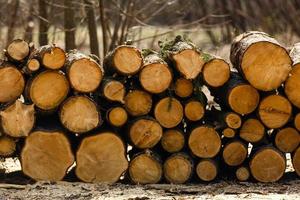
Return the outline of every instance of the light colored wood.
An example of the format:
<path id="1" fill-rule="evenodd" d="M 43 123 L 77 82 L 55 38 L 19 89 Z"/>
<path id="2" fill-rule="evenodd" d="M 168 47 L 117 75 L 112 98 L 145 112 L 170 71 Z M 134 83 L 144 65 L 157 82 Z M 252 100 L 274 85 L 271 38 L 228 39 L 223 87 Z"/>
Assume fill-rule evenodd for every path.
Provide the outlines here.
<path id="1" fill-rule="evenodd" d="M 290 103 L 285 97 L 278 95 L 270 95 L 265 98 L 261 101 L 258 109 L 258 113 L 261 120 L 266 127 L 271 128 L 279 128 L 283 126 L 287 123 L 291 116 L 292 112 L 292 107 Z"/>
<path id="2" fill-rule="evenodd" d="M 248 150 L 246 145 L 240 141 L 239 140 L 235 140 L 235 141 L 230 142 L 225 145 L 222 154 L 222 156 L 225 163 L 230 166 L 238 166 L 242 164 L 247 157 L 248 153 Z"/>
<path id="3" fill-rule="evenodd" d="M 154 147 L 160 140 L 162 136 L 163 132 L 163 130 L 159 123 L 156 120 L 152 119 L 142 118 L 137 120 L 131 125 L 131 126 L 129 130 L 129 135 L 130 139 L 134 146 L 140 149 L 145 149 Z"/>
<path id="4" fill-rule="evenodd" d="M 16 149 L 16 141 L 13 139 L 9 137 L 5 136 L 0 136 L 0 157 L 7 157 L 11 156 L 15 153 Z"/>
<path id="5" fill-rule="evenodd" d="M 197 165 L 196 169 L 196 173 L 199 179 L 203 181 L 212 181 L 217 177 L 218 173 L 218 170 L 215 161 L 210 159 L 201 159 Z"/>
<path id="6" fill-rule="evenodd" d="M 128 115 L 126 111 L 123 107 L 115 107 L 113 108 L 108 111 L 108 115 L 107 117 L 110 124 L 116 127 L 120 127 L 124 125 L 127 121 L 128 119 Z"/>
<path id="7" fill-rule="evenodd" d="M 41 47 L 40 52 L 42 53 L 41 57 L 41 61 L 44 67 L 45 67 L 52 70 L 56 70 L 61 68 L 64 66 L 66 59 L 66 55 L 64 51 L 64 50 L 59 47 L 47 45 L 48 46 L 45 46 Z"/>
<path id="8" fill-rule="evenodd" d="M 248 142 L 254 143 L 258 142 L 262 140 L 265 134 L 265 128 L 263 124 L 257 119 L 253 118 L 249 118 L 243 123 L 241 128 L 239 132 L 239 136 L 244 140 Z"/>
<path id="9" fill-rule="evenodd" d="M 241 118 L 238 114 L 231 112 L 230 112 L 226 114 L 225 117 L 225 122 L 229 128 L 236 129 L 240 128 L 242 123 L 242 119 Z"/>
<path id="10" fill-rule="evenodd" d="M 236 131 L 234 129 L 230 128 L 226 127 L 228 128 L 223 129 L 222 133 L 225 138 L 234 138 L 236 134 Z"/>
<path id="11" fill-rule="evenodd" d="M 125 99 L 126 91 L 124 85 L 120 82 L 116 80 L 110 80 L 106 82 L 105 81 L 103 88 L 103 93 L 104 97 L 111 101 L 116 101 L 121 103 L 125 103 L 124 97 Z"/>
<path id="12" fill-rule="evenodd" d="M 164 132 L 161 139 L 161 144 L 164 150 L 170 153 L 173 153 L 181 151 L 183 148 L 185 143 L 185 139 L 183 134 L 180 130 L 174 129 L 169 129 Z"/>
<path id="13" fill-rule="evenodd" d="M 294 125 L 297 130 L 300 131 L 300 113 L 297 113 L 295 116 L 294 121 Z"/>
<path id="14" fill-rule="evenodd" d="M 212 158 L 218 154 L 221 148 L 221 139 L 219 135 L 213 128 L 206 126 L 200 126 L 194 129 L 193 129 L 189 137 L 188 141 L 188 145 L 193 154 L 201 158 Z"/>
<path id="15" fill-rule="evenodd" d="M 275 136 L 275 144 L 277 148 L 283 152 L 288 153 L 290 153 L 296 150 L 300 143 L 300 135 L 298 131 L 294 128 L 290 127 L 286 127 L 278 131 Z"/>
<path id="16" fill-rule="evenodd" d="M 270 147 L 264 147 L 257 151 L 253 156 L 250 161 L 249 165 L 252 176 L 258 181 L 263 182 L 275 182 L 279 180 L 283 175 L 285 171 L 286 166 L 286 162 L 285 157 L 282 153 L 275 149 Z"/>
<path id="17" fill-rule="evenodd" d="M 240 84 L 232 89 L 229 94 L 228 97 L 228 103 L 231 109 L 237 113 L 242 115 L 251 113 L 255 110 L 259 103 L 259 94 L 257 90 L 250 85 L 246 84 Z"/>
<path id="18" fill-rule="evenodd" d="M 160 124 L 164 127 L 167 128 L 171 128 L 175 127 L 182 121 L 183 117 L 183 108 L 181 104 L 177 99 L 170 97 L 166 97 L 162 99 L 155 105 L 154 112 L 155 117 Z"/>
<path id="19" fill-rule="evenodd" d="M 29 90 L 28 95 L 29 93 L 29 97 L 34 104 L 39 108 L 43 110 L 52 110 L 58 107 L 67 96 L 67 95 L 69 91 L 69 84 L 65 76 L 61 73 L 57 71 L 53 71 L 47 70 L 37 75 L 30 83 L 28 88 Z"/>
<path id="20" fill-rule="evenodd" d="M 290 74 L 287 79 L 284 86 L 284 90 L 286 95 L 293 105 L 294 105 L 298 108 L 300 108 L 300 95 L 298 91 L 300 87 L 300 64 L 298 64 L 294 66 L 293 67 Z"/>
<path id="21" fill-rule="evenodd" d="M 126 171 L 128 167 L 128 163 L 127 159 L 125 155 L 126 151 L 123 141 L 115 134 L 111 132 L 105 132 L 92 136 L 87 137 L 83 139 L 76 153 L 76 167 L 75 172 L 78 178 L 85 182 L 98 183 L 113 183 L 117 182 L 122 174 Z"/>
<path id="22" fill-rule="evenodd" d="M 180 78 L 176 80 L 175 85 L 175 94 L 180 97 L 183 98 L 185 98 L 191 96 L 193 92 L 193 85 L 192 81 L 182 78 Z"/>
<path id="23" fill-rule="evenodd" d="M 17 40 L 13 40 L 8 46 L 7 49 L 7 53 L 12 60 L 17 61 L 22 61 L 28 56 L 30 52 L 30 48 L 28 43 L 23 40 L 19 39 L 15 39 Z"/>
<path id="24" fill-rule="evenodd" d="M 201 120 L 204 116 L 205 112 L 205 104 L 204 106 L 201 102 L 194 100 L 192 100 L 185 104 L 184 111 L 185 116 L 188 120 L 193 121 L 197 121 Z"/>
<path id="25" fill-rule="evenodd" d="M 0 112 L 1 120 L 1 126 L 4 132 L 8 135 L 12 137 L 24 137 L 28 136 L 34 125 L 35 121 L 35 113 L 34 106 L 33 104 L 29 105 L 27 105 L 23 104 L 20 100 L 16 100 L 13 104 L 9 106 L 2 111 Z"/>
<path id="26" fill-rule="evenodd" d="M 292 162 L 294 169 L 298 176 L 300 176 L 300 145 L 295 151 L 292 156 Z"/>
<path id="27" fill-rule="evenodd" d="M 64 127 L 65 127 L 70 131 L 74 132 L 75 133 L 84 133 L 92 130 L 100 125 L 101 121 L 99 112 L 96 105 L 92 100 L 85 96 L 71 96 L 65 101 L 61 107 L 59 117 L 60 115 L 60 120 Z"/>
<path id="28" fill-rule="evenodd" d="M 223 85 L 229 80 L 230 76 L 230 68 L 229 64 L 222 59 L 217 58 L 213 58 L 204 65 L 203 70 L 203 76 L 204 80 L 209 86 L 214 87 L 219 87 Z"/>
<path id="29" fill-rule="evenodd" d="M 239 181 L 247 181 L 250 177 L 250 172 L 248 168 L 243 166 L 242 166 L 238 168 L 237 169 L 235 173 L 236 177 Z"/>
<path id="30" fill-rule="evenodd" d="M 2 66 L 0 69 L 0 103 L 3 103 L 12 101 L 18 98 L 22 93 L 24 89 L 25 85 L 25 81 L 22 74 L 21 73 L 17 68 L 11 65 L 5 65 L 7 66 Z"/>
<path id="31" fill-rule="evenodd" d="M 27 68 L 29 69 L 31 73 L 34 72 L 38 71 L 40 68 L 40 62 L 36 59 L 30 59 L 27 63 Z"/>
<path id="32" fill-rule="evenodd" d="M 67 172 L 69 168 L 74 162 L 74 158 L 69 141 L 68 140 L 64 133 L 57 131 L 34 131 L 26 138 L 24 146 L 21 153 L 21 159 L 22 171 L 28 176 L 35 180 L 40 181 L 58 181 L 63 179 Z"/>
<path id="33" fill-rule="evenodd" d="M 149 113 L 152 107 L 152 98 L 150 94 L 144 91 L 140 90 L 132 90 L 134 91 L 130 91 L 125 97 L 125 108 L 130 115 L 135 116 L 140 116 L 145 115 Z"/>

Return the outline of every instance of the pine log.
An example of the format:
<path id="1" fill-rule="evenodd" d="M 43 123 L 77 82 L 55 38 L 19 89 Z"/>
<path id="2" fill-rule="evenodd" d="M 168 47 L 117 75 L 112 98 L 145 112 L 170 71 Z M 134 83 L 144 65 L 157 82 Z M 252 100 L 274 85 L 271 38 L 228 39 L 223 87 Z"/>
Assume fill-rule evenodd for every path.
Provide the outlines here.
<path id="1" fill-rule="evenodd" d="M 190 99 L 186 104 L 185 102 L 184 110 L 184 114 L 186 118 L 190 121 L 194 121 L 193 122 L 201 120 L 204 116 L 205 114 L 205 110 L 206 104 L 201 102 L 202 101 L 198 101 L 195 99 Z"/>
<path id="2" fill-rule="evenodd" d="M 242 123 L 242 120 L 240 115 L 234 112 L 230 112 L 222 111 L 218 110 L 213 107 L 210 111 L 207 112 L 206 119 L 207 120 L 213 123 L 216 127 L 216 129 L 223 129 L 227 128 L 236 129 L 240 128 Z"/>
<path id="3" fill-rule="evenodd" d="M 60 69 L 64 66 L 66 59 L 66 55 L 64 50 L 54 45 L 44 45 L 46 46 L 41 46 L 37 51 L 37 56 L 40 62 L 43 66 L 44 67 L 51 70 L 56 70 Z"/>
<path id="4" fill-rule="evenodd" d="M 172 97 L 166 97 L 162 99 L 155 105 L 154 112 L 154 114 L 156 119 L 163 127 L 167 128 L 171 128 L 175 127 L 182 121 L 183 117 L 183 108 L 181 104 L 176 98 Z"/>
<path id="5" fill-rule="evenodd" d="M 24 147 L 22 149 L 21 156 L 21 160 L 22 170 L 26 175 L 35 180 L 54 181 L 58 181 L 63 179 L 66 174 L 68 169 L 74 162 L 74 157 L 72 152 L 70 143 L 68 139 L 63 132 L 59 131 L 41 131 L 37 130 L 33 132 L 26 138 Z"/>
<path id="6" fill-rule="evenodd" d="M 188 145 L 190 149 L 194 155 L 200 158 L 212 158 L 216 156 L 219 152 L 221 148 L 221 139 L 218 133 L 214 129 L 214 128 L 204 125 L 194 128 L 191 132 L 188 141 Z"/>
<path id="7" fill-rule="evenodd" d="M 231 128 L 228 127 L 222 130 L 222 135 L 226 138 L 234 138 L 236 135 L 236 130 L 235 130 Z"/>
<path id="8" fill-rule="evenodd" d="M 247 32 L 236 37 L 231 46 L 230 59 L 234 67 L 236 67 L 239 71 L 250 84 L 257 89 L 264 91 L 270 91 L 275 89 L 279 87 L 286 79 L 291 69 L 292 62 L 285 48 L 280 45 L 275 39 L 271 37 L 267 34 L 262 32 L 253 31 L 251 32 Z"/>
<path id="9" fill-rule="evenodd" d="M 193 91 L 194 87 L 193 89 L 193 84 L 191 80 L 189 80 L 182 78 L 178 78 L 175 83 L 175 89 L 174 87 L 175 93 L 178 97 L 185 98 L 190 97 L 192 95 Z"/>
<path id="10" fill-rule="evenodd" d="M 294 105 L 298 108 L 300 108 L 300 95 L 298 91 L 298 90 L 300 86 L 300 55 L 300 43 L 296 43 L 290 52 L 290 56 L 293 62 L 293 66 L 289 76 L 287 78 L 284 87 L 284 91 L 286 95 L 293 105 Z"/>
<path id="11" fill-rule="evenodd" d="M 235 172 L 235 177 L 236 175 L 237 180 L 242 181 L 247 181 L 250 177 L 250 172 L 249 168 L 244 166 L 241 166 L 237 168 Z"/>
<path id="12" fill-rule="evenodd" d="M 63 101 L 67 96 L 69 92 L 69 85 L 68 81 L 65 76 L 61 73 L 57 71 L 51 70 L 47 70 L 38 74 L 34 77 L 27 83 L 25 91 L 25 95 L 30 102 L 34 103 L 37 108 L 44 111 L 50 111 L 56 109 Z"/>
<path id="13" fill-rule="evenodd" d="M 203 79 L 208 86 L 213 87 L 220 87 L 222 86 L 229 80 L 230 76 L 230 67 L 228 63 L 222 59 L 218 58 L 212 58 L 212 59 L 205 63 L 204 67 L 203 68 Z"/>
<path id="14" fill-rule="evenodd" d="M 182 184 L 188 182 L 192 176 L 193 172 L 193 162 L 191 158 L 188 154 L 182 153 L 177 153 L 173 154 L 164 161 L 163 168 L 164 176 L 167 181 L 168 182 L 172 184 Z"/>
<path id="15" fill-rule="evenodd" d="M 13 62 L 21 63 L 24 62 L 29 55 L 30 53 L 30 48 L 29 44 L 25 41 L 21 39 L 15 39 L 9 44 L 5 53 L 9 60 L 10 60 Z"/>
<path id="16" fill-rule="evenodd" d="M 211 159 L 201 159 L 198 163 L 196 167 L 196 172 L 197 176 L 200 180 L 208 182 L 211 181 L 215 180 L 218 174 L 218 166 L 215 160 Z"/>
<path id="17" fill-rule="evenodd" d="M 225 144 L 225 145 L 223 149 L 222 156 L 224 162 L 229 166 L 238 166 L 242 164 L 245 160 L 247 158 L 248 152 L 248 147 L 246 144 L 239 140 L 232 140 Z"/>
<path id="18" fill-rule="evenodd" d="M 163 134 L 163 130 L 159 123 L 154 119 L 149 117 L 142 117 L 133 121 L 130 126 L 128 135 L 129 135 L 130 140 L 133 145 L 134 146 L 140 149 L 146 149 L 154 147 L 160 140 Z"/>
<path id="19" fill-rule="evenodd" d="M 148 92 L 156 94 L 161 93 L 168 89 L 172 81 L 172 72 L 165 61 L 156 53 L 151 53 L 144 58 L 144 64 L 139 74 L 139 80 L 142 87 Z"/>
<path id="20" fill-rule="evenodd" d="M 294 128 L 290 127 L 286 127 L 279 130 L 278 130 L 274 133 L 272 133 L 272 135 L 274 134 L 274 142 L 276 147 L 281 151 L 287 153 L 291 153 L 296 150 L 300 143 L 300 135 L 298 131 Z"/>
<path id="21" fill-rule="evenodd" d="M 117 102 L 124 104 L 125 102 L 126 89 L 123 83 L 117 80 L 111 79 L 106 79 L 102 81 L 101 92 L 102 96 L 108 100 L 110 101 Z"/>
<path id="22" fill-rule="evenodd" d="M 20 100 L 16 100 L 13 104 L 10 105 L 0 112 L 1 122 L 1 127 L 4 133 L 12 137 L 27 137 L 33 128 L 35 121 L 35 113 L 34 106 L 33 104 L 29 105 L 23 104 Z"/>
<path id="23" fill-rule="evenodd" d="M 37 58 L 33 58 L 28 60 L 26 65 L 22 68 L 22 71 L 26 74 L 31 75 L 37 72 L 38 72 L 41 67 L 39 60 Z"/>
<path id="24" fill-rule="evenodd" d="M 17 99 L 21 95 L 23 91 L 25 86 L 25 82 L 24 78 L 22 74 L 16 67 L 11 64 L 4 62 L 3 62 L 0 67 L 0 103 L 3 103 L 10 102 Z"/>
<path id="25" fill-rule="evenodd" d="M 249 164 L 249 167 L 252 175 L 257 181 L 264 182 L 275 182 L 279 180 L 283 175 L 285 171 L 286 167 L 286 160 L 285 155 L 275 148 L 273 147 L 262 147 L 254 153 L 251 157 Z"/>
<path id="26" fill-rule="evenodd" d="M 253 118 L 249 118 L 244 121 L 240 130 L 239 133 L 240 138 L 241 138 L 247 142 L 253 143 L 257 143 L 263 139 L 265 135 L 265 128 L 263 124 L 257 119 Z"/>
<path id="27" fill-rule="evenodd" d="M 262 100 L 258 108 L 258 114 L 260 119 L 265 126 L 269 128 L 279 128 L 283 126 L 288 122 L 291 117 L 292 113 L 292 106 L 290 102 L 284 97 L 280 95 L 269 95 Z"/>
<path id="28" fill-rule="evenodd" d="M 69 80 L 71 86 L 75 91 L 83 93 L 87 93 L 94 92 L 98 87 L 103 77 L 104 71 L 102 67 L 95 61 L 91 58 L 85 55 L 74 50 L 72 51 L 68 52 L 65 67 L 66 65 L 67 76 Z"/>
<path id="29" fill-rule="evenodd" d="M 144 91 L 140 90 L 133 90 L 129 92 L 128 93 L 125 97 L 125 108 L 130 115 L 135 116 L 140 116 L 145 115 L 149 113 L 152 107 L 152 98 L 150 94 Z"/>
<path id="30" fill-rule="evenodd" d="M 163 134 L 161 140 L 161 145 L 164 150 L 169 153 L 174 153 L 178 152 L 182 150 L 185 144 L 185 138 L 183 132 L 179 129 L 167 129 Z"/>
<path id="31" fill-rule="evenodd" d="M 0 157 L 9 157 L 13 155 L 15 153 L 16 149 L 16 142 L 13 138 L 3 135 L 1 135 L 0 138 Z"/>
<path id="32" fill-rule="evenodd" d="M 106 113 L 106 119 L 110 125 L 114 126 L 115 127 L 119 127 L 124 126 L 128 119 L 128 115 L 126 111 L 123 107 L 119 106 L 117 106 L 109 109 Z"/>
<path id="33" fill-rule="evenodd" d="M 300 130 L 300 113 L 299 113 L 295 115 L 294 120 L 294 126 L 299 132 Z"/>
<path id="34" fill-rule="evenodd" d="M 299 146 L 292 155 L 292 163 L 295 171 L 300 178 L 300 146 Z"/>
<path id="35" fill-rule="evenodd" d="M 134 156 L 133 157 L 130 162 L 128 171 L 131 181 L 136 184 L 153 184 L 157 183 L 161 180 L 163 173 L 162 165 L 159 156 L 148 150 L 145 151 L 140 153 Z"/>
<path id="36" fill-rule="evenodd" d="M 105 71 L 108 75 L 112 75 L 116 72 L 122 75 L 133 75 L 139 72 L 143 64 L 143 60 L 141 52 L 136 47 L 128 45 L 121 45 L 116 48 L 107 55 L 104 60 L 104 67 Z"/>
<path id="37" fill-rule="evenodd" d="M 63 126 L 70 131 L 76 133 L 80 134 L 88 132 L 100 126 L 102 122 L 100 113 L 97 107 L 97 104 L 91 99 L 85 96 L 72 96 L 65 100 L 61 106 L 59 113 L 60 120 Z"/>
<path id="38" fill-rule="evenodd" d="M 84 182 L 101 183 L 113 183 L 117 182 L 123 173 L 127 170 L 128 166 L 128 162 L 126 156 L 126 149 L 124 144 L 120 137 L 113 133 L 108 131 L 84 138 L 81 143 L 76 153 L 76 167 L 75 172 L 78 178 Z"/>

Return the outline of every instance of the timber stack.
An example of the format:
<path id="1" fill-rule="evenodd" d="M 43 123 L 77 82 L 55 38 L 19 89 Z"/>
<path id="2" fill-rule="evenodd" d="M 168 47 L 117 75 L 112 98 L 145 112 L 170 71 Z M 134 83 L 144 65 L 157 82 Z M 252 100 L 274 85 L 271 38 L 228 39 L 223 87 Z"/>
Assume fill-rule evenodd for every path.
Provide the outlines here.
<path id="1" fill-rule="evenodd" d="M 117 47 L 106 56 L 102 62 L 94 56 L 88 56 L 76 50 L 66 52 L 61 48 L 54 45 L 48 45 L 36 48 L 31 43 L 18 39 L 11 42 L 5 50 L 5 57 L 0 66 L 0 134 L 0 157 L 16 157 L 20 159 L 23 173 L 34 180 L 43 180 L 56 181 L 63 180 L 71 170 L 79 180 L 86 182 L 114 183 L 120 181 L 136 184 L 151 184 L 163 182 L 175 184 L 182 184 L 190 182 L 208 182 L 225 177 L 242 181 L 253 180 L 261 182 L 276 182 L 284 176 L 286 168 L 286 154 L 290 154 L 296 174 L 300 177 L 300 92 L 300 43 L 294 45 L 289 52 L 273 38 L 265 33 L 253 31 L 238 35 L 231 45 L 230 60 L 231 64 L 224 59 L 204 52 L 190 41 L 180 36 L 169 41 L 159 42 L 159 52 L 148 49 L 140 50 L 131 45 L 122 45 Z"/>

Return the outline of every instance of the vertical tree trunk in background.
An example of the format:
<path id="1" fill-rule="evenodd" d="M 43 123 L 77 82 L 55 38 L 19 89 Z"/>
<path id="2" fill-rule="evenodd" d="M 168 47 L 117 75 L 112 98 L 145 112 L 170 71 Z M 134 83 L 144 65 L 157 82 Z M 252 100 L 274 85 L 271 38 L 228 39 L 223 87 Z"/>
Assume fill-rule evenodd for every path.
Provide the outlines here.
<path id="1" fill-rule="evenodd" d="M 47 5 L 45 1 L 46 0 L 38 0 L 39 10 L 39 44 L 40 46 L 49 44 L 48 43 L 48 20 L 47 9 Z"/>
<path id="2" fill-rule="evenodd" d="M 12 1 L 12 10 L 13 8 L 12 15 L 11 15 L 9 26 L 8 24 L 7 37 L 6 46 L 13 40 L 14 36 L 14 29 L 16 22 L 20 1 L 18 0 L 14 0 L 16 1 Z"/>
<path id="3" fill-rule="evenodd" d="M 64 12 L 64 19 L 65 37 L 65 49 L 68 51 L 76 48 L 75 39 L 75 29 L 74 16 L 74 12 L 72 2 L 72 0 L 64 0 L 64 7 L 65 5 Z"/>
<path id="4" fill-rule="evenodd" d="M 95 16 L 93 4 L 90 0 L 85 0 L 85 2 L 87 5 L 85 7 L 87 17 L 88 27 L 89 37 L 90 45 L 90 49 L 91 53 L 96 55 L 99 56 L 100 56 L 99 49 L 99 44 L 97 34 L 97 25 L 95 20 Z"/>
<path id="5" fill-rule="evenodd" d="M 99 7 L 100 17 L 102 29 L 103 46 L 103 57 L 107 52 L 107 38 L 108 40 L 107 36 L 106 25 L 105 19 L 104 6 L 103 0 L 99 0 Z"/>
<path id="6" fill-rule="evenodd" d="M 29 15 L 28 13 L 26 24 L 27 23 L 26 27 L 25 32 L 24 40 L 28 42 L 32 41 L 32 34 L 34 27 L 34 21 L 32 13 L 33 11 L 33 5 L 30 5 L 29 11 Z"/>

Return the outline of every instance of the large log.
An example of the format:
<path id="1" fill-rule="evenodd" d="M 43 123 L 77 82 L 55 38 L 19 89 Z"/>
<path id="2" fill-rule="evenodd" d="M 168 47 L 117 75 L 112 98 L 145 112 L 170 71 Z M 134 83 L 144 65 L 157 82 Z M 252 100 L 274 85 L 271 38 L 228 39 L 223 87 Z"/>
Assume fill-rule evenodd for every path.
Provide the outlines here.
<path id="1" fill-rule="evenodd" d="M 28 176 L 37 181 L 41 180 L 48 181 L 58 181 L 63 179 L 66 174 L 68 169 L 74 162 L 74 157 L 72 152 L 70 143 L 68 139 L 63 132 L 59 131 L 47 131 L 37 130 L 33 132 L 26 138 L 24 147 L 22 148 L 21 157 L 21 163 L 23 172 Z"/>
<path id="2" fill-rule="evenodd" d="M 10 60 L 13 62 L 21 63 L 24 62 L 29 55 L 30 53 L 30 49 L 31 49 L 29 44 L 25 41 L 20 39 L 15 39 L 9 44 L 5 53 L 9 60 Z"/>
<path id="3" fill-rule="evenodd" d="M 245 160 L 247 158 L 248 152 L 248 147 L 246 144 L 239 140 L 232 140 L 227 143 L 224 146 L 222 154 L 223 161 L 228 165 L 231 166 L 238 166 L 242 164 Z"/>
<path id="4" fill-rule="evenodd" d="M 265 135 L 265 128 L 264 126 L 258 119 L 254 118 L 249 118 L 244 121 L 240 130 L 239 129 L 239 134 L 240 138 L 241 138 L 247 142 L 253 143 L 257 143 L 263 139 Z"/>
<path id="5" fill-rule="evenodd" d="M 222 59 L 218 58 L 213 58 L 206 62 L 203 68 L 203 79 L 208 86 L 213 87 L 220 87 L 222 86 L 229 80 L 230 76 L 230 67 L 228 63 Z"/>
<path id="6" fill-rule="evenodd" d="M 192 94 L 194 89 L 192 81 L 187 79 L 182 78 L 178 78 L 175 83 L 174 90 L 175 90 L 175 94 L 179 97 L 184 98 L 190 97 Z"/>
<path id="7" fill-rule="evenodd" d="M 298 131 L 295 128 L 291 127 L 286 127 L 276 131 L 275 134 L 273 131 L 272 136 L 274 133 L 274 142 L 276 147 L 281 151 L 286 153 L 290 153 L 294 152 L 299 145 L 300 143 L 300 135 Z"/>
<path id="8" fill-rule="evenodd" d="M 76 167 L 75 172 L 78 178 L 84 182 L 101 183 L 113 183 L 117 182 L 123 173 L 127 170 L 128 166 L 128 162 L 126 156 L 126 149 L 124 144 L 120 137 L 114 133 L 107 131 L 109 132 L 103 132 L 92 136 L 86 137 L 82 140 L 80 145 L 76 153 Z"/>
<path id="9" fill-rule="evenodd" d="M 13 138 L 5 136 L 6 135 L 1 135 L 0 138 L 0 157 L 8 157 L 13 156 L 14 152 L 15 154 L 17 143 L 16 145 L 16 141 Z"/>
<path id="10" fill-rule="evenodd" d="M 59 113 L 60 120 L 63 126 L 69 130 L 69 131 L 80 134 L 85 133 L 94 129 L 100 126 L 102 122 L 101 116 L 96 103 L 91 99 L 85 96 L 72 96 L 62 103 Z"/>
<path id="11" fill-rule="evenodd" d="M 300 178 L 300 146 L 299 146 L 292 155 L 292 163 L 295 171 Z"/>
<path id="12" fill-rule="evenodd" d="M 239 71 L 250 84 L 257 89 L 265 91 L 270 91 L 275 89 L 279 87 L 286 79 L 291 69 L 292 62 L 285 48 L 280 45 L 275 39 L 271 37 L 267 34 L 262 32 L 253 31 L 251 32 L 247 32 L 236 37 L 231 46 L 230 59 L 234 67 L 236 67 Z"/>
<path id="13" fill-rule="evenodd" d="M 169 153 L 175 153 L 180 151 L 184 148 L 185 142 L 185 138 L 183 132 L 179 129 L 167 129 L 163 134 L 161 140 L 161 145 L 164 150 Z"/>
<path id="14" fill-rule="evenodd" d="M 102 67 L 95 61 L 91 58 L 85 55 L 74 50 L 69 52 L 68 51 L 66 62 L 65 64 L 68 78 L 71 86 L 74 90 L 83 93 L 87 93 L 94 92 L 98 87 L 103 77 L 104 71 Z"/>
<path id="15" fill-rule="evenodd" d="M 43 66 L 44 67 L 51 70 L 56 70 L 60 69 L 64 66 L 66 59 L 66 55 L 64 50 L 54 45 L 44 45 L 46 46 L 42 46 L 38 49 L 37 50 L 37 56 L 40 62 Z"/>
<path id="16" fill-rule="evenodd" d="M 135 116 L 140 116 L 145 115 L 149 113 L 152 107 L 152 98 L 150 94 L 144 91 L 140 90 L 133 90 L 129 92 L 128 92 L 126 96 L 125 97 L 125 108 L 130 115 Z"/>
<path id="17" fill-rule="evenodd" d="M 198 163 L 196 167 L 196 173 L 198 178 L 203 181 L 211 181 L 215 180 L 218 174 L 218 167 L 217 162 L 213 159 L 201 159 Z"/>
<path id="18" fill-rule="evenodd" d="M 10 105 L 0 112 L 1 122 L 1 127 L 4 133 L 12 137 L 24 137 L 28 136 L 30 132 L 33 128 L 35 121 L 35 113 L 34 106 L 33 104 L 29 105 L 23 104 L 20 100 L 16 100 L 13 104 Z"/>

